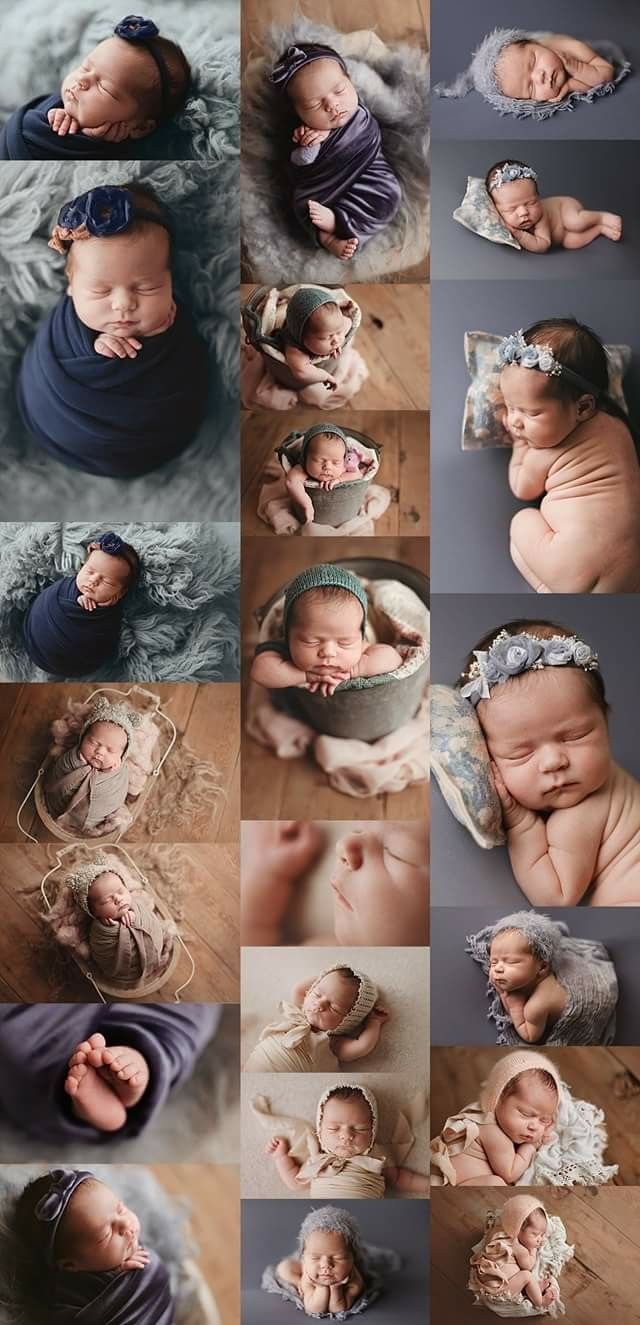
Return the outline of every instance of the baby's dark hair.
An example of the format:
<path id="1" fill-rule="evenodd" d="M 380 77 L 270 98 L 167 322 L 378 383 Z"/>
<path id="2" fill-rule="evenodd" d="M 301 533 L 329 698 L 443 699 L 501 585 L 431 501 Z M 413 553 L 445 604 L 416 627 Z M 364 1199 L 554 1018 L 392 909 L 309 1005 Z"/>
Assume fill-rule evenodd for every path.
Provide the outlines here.
<path id="1" fill-rule="evenodd" d="M 47 1173 L 29 1182 L 17 1199 L 14 1210 L 13 1230 L 25 1258 L 37 1257 L 41 1261 L 45 1262 L 48 1239 L 48 1229 L 46 1223 L 36 1218 L 35 1210 L 40 1199 L 47 1195 L 51 1189 L 51 1176 Z M 55 1247 L 56 1260 L 64 1259 L 72 1252 L 72 1239 L 65 1233 L 65 1220 L 63 1215 L 56 1232 Z M 85 1179 L 86 1183 L 97 1183 L 97 1178 Z M 75 1192 L 69 1202 L 69 1206 L 74 1198 Z"/>
<path id="2" fill-rule="evenodd" d="M 485 177 L 485 186 L 488 193 L 492 192 L 489 186 L 489 182 L 494 173 L 508 165 L 516 165 L 523 168 L 527 168 L 527 163 L 520 161 L 513 157 L 510 157 L 494 163 L 488 171 Z M 529 180 L 533 184 L 537 192 L 539 192 L 536 180 Z"/>
<path id="3" fill-rule="evenodd" d="M 547 376 L 548 392 L 552 397 L 566 401 L 576 401 L 585 394 L 586 385 L 592 387 L 598 408 L 631 426 L 626 411 L 609 396 L 609 371 L 607 351 L 598 336 L 589 326 L 570 317 L 545 319 L 534 323 L 524 331 L 524 339 L 529 344 L 550 346 L 557 361 L 585 380 L 585 388 L 573 383 L 563 374 Z"/>
<path id="4" fill-rule="evenodd" d="M 143 118 L 149 118 L 159 121 L 176 113 L 184 104 L 191 81 L 191 71 L 189 63 L 181 47 L 171 40 L 162 36 L 153 37 L 153 46 L 163 61 L 166 71 L 166 100 L 163 106 L 162 83 L 158 66 L 146 43 L 126 43 L 138 53 L 141 66 L 139 100 L 141 114 Z"/>
<path id="5" fill-rule="evenodd" d="M 339 586 L 320 586 L 306 590 L 295 599 L 291 606 L 288 616 L 287 628 L 290 629 L 294 623 L 297 609 L 303 602 L 307 605 L 319 602 L 330 602 L 338 604 L 345 604 L 351 601 L 359 602 L 354 594 L 348 590 Z"/>
<path id="6" fill-rule="evenodd" d="M 551 1090 L 558 1096 L 558 1088 L 557 1083 L 552 1073 L 545 1069 L 534 1068 L 532 1069 L 527 1069 L 515 1075 L 506 1085 L 500 1096 L 500 1101 L 505 1100 L 517 1093 L 518 1089 L 522 1084 L 524 1076 L 534 1077 L 539 1084 Z"/>
<path id="7" fill-rule="evenodd" d="M 455 684 L 458 690 L 470 679 L 469 672 L 475 661 L 475 652 L 489 650 L 499 634 L 504 630 L 510 635 L 529 634 L 542 639 L 549 639 L 555 636 L 570 638 L 576 633 L 570 629 L 546 620 L 515 619 L 502 624 L 487 632 L 474 646 L 467 656 L 463 669 Z M 604 679 L 599 668 L 588 670 L 575 667 L 582 675 L 591 692 L 593 700 L 606 718 L 609 712 L 609 705 L 606 698 Z M 511 677 L 502 684 L 526 683 L 530 675 L 530 671 L 525 671 Z M 565 666 L 571 667 L 572 663 Z"/>
<path id="8" fill-rule="evenodd" d="M 366 1104 L 370 1117 L 371 1115 L 371 1108 L 366 1098 L 358 1088 L 351 1086 L 341 1086 L 332 1091 L 326 1102 L 330 1099 L 336 1099 L 340 1101 L 345 1101 L 355 1099 Z"/>

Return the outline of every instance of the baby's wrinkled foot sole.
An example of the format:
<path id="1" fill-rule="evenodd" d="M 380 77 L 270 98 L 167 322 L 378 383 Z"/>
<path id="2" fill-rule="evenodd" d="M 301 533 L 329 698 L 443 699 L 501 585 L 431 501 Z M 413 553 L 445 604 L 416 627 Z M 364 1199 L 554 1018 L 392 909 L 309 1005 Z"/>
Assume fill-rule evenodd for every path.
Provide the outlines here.
<path id="1" fill-rule="evenodd" d="M 149 1070 L 146 1060 L 140 1052 L 128 1046 L 111 1046 L 101 1051 L 100 1075 L 114 1092 L 127 1110 L 137 1104 L 142 1097 L 149 1082 Z"/>
<path id="2" fill-rule="evenodd" d="M 70 1067 L 65 1082 L 65 1090 L 71 1099 L 71 1109 L 76 1117 L 101 1131 L 116 1131 L 123 1127 L 126 1121 L 127 1115 L 125 1106 L 107 1083 L 103 1081 L 96 1069 L 89 1064 L 80 1062 Z"/>

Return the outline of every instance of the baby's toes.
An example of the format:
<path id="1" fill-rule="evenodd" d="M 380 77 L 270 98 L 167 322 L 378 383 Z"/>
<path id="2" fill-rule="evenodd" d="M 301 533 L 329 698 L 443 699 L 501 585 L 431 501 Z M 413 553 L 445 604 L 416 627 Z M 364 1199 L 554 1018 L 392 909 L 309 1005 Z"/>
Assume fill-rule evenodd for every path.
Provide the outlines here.
<path id="1" fill-rule="evenodd" d="M 89 1069 L 86 1063 L 80 1062 L 70 1067 L 65 1080 L 65 1090 L 69 1095 L 74 1096 L 77 1092 Z"/>

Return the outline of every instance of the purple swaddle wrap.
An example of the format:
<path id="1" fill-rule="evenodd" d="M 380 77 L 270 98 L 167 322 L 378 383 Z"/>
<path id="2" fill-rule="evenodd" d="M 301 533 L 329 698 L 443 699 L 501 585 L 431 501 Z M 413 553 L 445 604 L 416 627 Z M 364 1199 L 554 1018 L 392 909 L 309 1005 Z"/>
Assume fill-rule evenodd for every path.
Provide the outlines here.
<path id="1" fill-rule="evenodd" d="M 400 204 L 401 196 L 400 186 L 381 149 L 381 132 L 377 121 L 363 104 L 359 104 L 353 116 L 344 126 L 333 131 L 321 145 L 314 160 L 305 165 L 290 163 L 293 208 L 296 217 L 306 230 L 315 231 L 309 220 L 307 202 L 312 199 L 332 209 L 336 217 L 335 235 L 339 238 L 357 237 L 361 242 L 371 237 L 391 221 Z"/>

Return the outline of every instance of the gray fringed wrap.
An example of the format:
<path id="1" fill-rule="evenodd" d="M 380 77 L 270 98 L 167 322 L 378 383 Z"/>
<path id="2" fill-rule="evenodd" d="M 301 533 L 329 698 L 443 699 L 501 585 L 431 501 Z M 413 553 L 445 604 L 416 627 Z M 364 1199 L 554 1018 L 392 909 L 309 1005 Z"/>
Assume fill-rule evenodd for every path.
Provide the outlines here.
<path id="1" fill-rule="evenodd" d="M 488 976 L 490 944 L 498 933 L 516 929 L 525 936 L 533 953 L 549 964 L 553 973 L 568 993 L 568 1002 L 563 1014 L 539 1043 L 551 1046 L 569 1045 L 610 1044 L 614 1039 L 618 987 L 614 965 L 605 946 L 598 941 L 570 937 L 567 924 L 553 920 L 532 910 L 513 913 L 467 937 L 467 950 Z M 519 1045 L 523 1044 L 502 1004 L 500 996 L 488 980 L 487 997 L 490 1001 L 487 1016 L 496 1023 L 498 1044 Z"/>
<path id="2" fill-rule="evenodd" d="M 364 1292 L 347 1311 L 336 1313 L 321 1313 L 323 1319 L 329 1316 L 336 1320 L 343 1320 L 350 1316 L 363 1312 L 380 1294 L 383 1288 L 383 1278 L 386 1273 L 397 1271 L 401 1265 L 401 1259 L 397 1252 L 363 1243 L 357 1222 L 353 1215 L 343 1208 L 326 1205 L 309 1211 L 300 1228 L 294 1255 L 300 1258 L 303 1252 L 306 1239 L 309 1235 L 318 1230 L 339 1232 L 352 1251 L 354 1263 L 364 1279 Z M 265 1291 L 279 1294 L 285 1299 L 293 1302 L 299 1310 L 304 1310 L 303 1302 L 292 1285 L 282 1282 L 276 1275 L 276 1266 L 266 1266 L 262 1279 L 262 1287 Z M 314 1318 L 322 1317 L 314 1313 Z"/>

